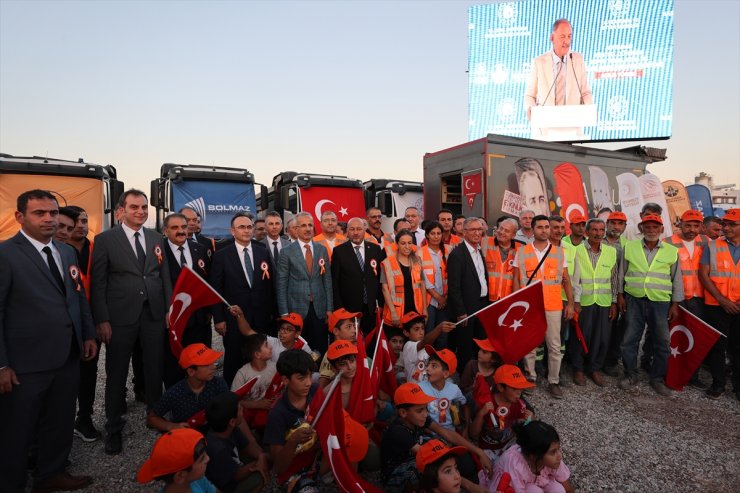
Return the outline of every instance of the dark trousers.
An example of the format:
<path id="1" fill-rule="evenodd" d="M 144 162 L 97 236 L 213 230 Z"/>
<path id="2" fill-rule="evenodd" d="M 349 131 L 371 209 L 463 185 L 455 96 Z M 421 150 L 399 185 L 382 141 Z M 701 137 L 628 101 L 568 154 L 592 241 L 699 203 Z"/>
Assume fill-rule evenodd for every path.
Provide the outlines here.
<path id="1" fill-rule="evenodd" d="M 143 360 L 143 353 L 140 340 L 137 338 L 131 357 L 131 364 L 133 372 L 132 384 L 134 393 L 137 394 L 145 395 L 145 384 Z"/>
<path id="2" fill-rule="evenodd" d="M 80 375 L 80 355 L 75 342 L 74 348 L 70 351 L 70 355 L 62 367 L 52 370 L 16 375 L 21 385 L 16 385 L 10 393 L 0 394 L 0 477 L 0 493 L 23 492 L 26 480 L 26 466 L 31 444 L 35 437 L 38 442 L 38 452 L 37 467 L 33 474 L 36 482 L 42 482 L 66 470 L 66 462 L 72 447 L 75 412 Z"/>
<path id="3" fill-rule="evenodd" d="M 621 346 L 624 336 L 626 324 L 626 318 L 625 314 L 619 313 L 616 319 L 611 322 L 611 328 L 609 336 L 608 346 L 603 367 L 608 368 L 616 366 L 621 358 Z"/>
<path id="4" fill-rule="evenodd" d="M 477 317 L 467 319 L 467 326 L 458 325 L 455 329 L 448 333 L 449 348 L 455 352 L 458 362 L 457 367 L 461 372 L 477 352 L 474 347 L 473 338 L 481 339 L 485 339 L 487 336 Z M 468 316 L 485 307 L 489 302 L 487 297 L 483 297 L 478 300 L 478 305 L 469 311 Z"/>
<path id="5" fill-rule="evenodd" d="M 363 334 L 366 335 L 374 329 L 376 325 L 376 319 L 375 308 L 373 305 L 372 309 L 366 304 L 364 304 L 361 311 L 362 313 L 362 317 L 360 321 L 360 328 Z"/>
<path id="6" fill-rule="evenodd" d="M 119 433 L 123 428 L 125 423 L 123 419 L 129 363 L 138 338 L 142 349 L 142 362 L 144 373 L 146 405 L 149 409 L 159 400 L 162 394 L 162 381 L 163 363 L 162 359 L 164 323 L 163 319 L 155 320 L 147 304 L 145 302 L 138 323 L 130 325 L 117 325 L 112 322 L 112 336 L 111 341 L 106 347 L 106 372 L 107 376 L 105 393 L 106 431 L 110 433 Z"/>
<path id="7" fill-rule="evenodd" d="M 740 315 L 733 315 L 726 312 L 720 306 L 706 305 L 705 310 L 707 323 L 728 337 L 720 337 L 708 354 L 707 359 L 712 377 L 712 388 L 724 390 L 726 384 L 725 361 L 725 352 L 729 354 L 732 366 L 732 381 L 734 393 L 740 392 L 740 338 L 736 336 L 740 335 Z"/>
<path id="8" fill-rule="evenodd" d="M 98 368 L 99 354 L 93 360 L 80 362 L 80 373 L 78 397 L 77 396 L 78 406 L 77 417 L 85 419 L 91 419 L 93 412 L 93 408 L 95 397 L 98 372 Z"/>
<path id="9" fill-rule="evenodd" d="M 246 363 L 243 355 L 242 348 L 245 337 L 240 332 L 236 326 L 227 322 L 227 330 L 223 337 L 224 354 L 223 367 L 223 379 L 230 385 L 239 369 Z"/>
<path id="10" fill-rule="evenodd" d="M 308 343 L 312 350 L 316 351 L 323 355 L 328 349 L 330 331 L 327 328 L 325 317 L 325 313 L 317 314 L 313 303 L 310 303 L 306 317 L 304 319 L 304 325 L 302 335 Z"/>
<path id="11" fill-rule="evenodd" d="M 579 325 L 589 353 L 585 354 L 581 342 L 572 330 L 569 342 L 570 361 L 574 371 L 586 371 L 590 373 L 602 370 L 609 342 L 611 322 L 608 317 L 610 307 L 604 307 L 595 304 L 588 306 L 583 306 L 579 315 Z"/>

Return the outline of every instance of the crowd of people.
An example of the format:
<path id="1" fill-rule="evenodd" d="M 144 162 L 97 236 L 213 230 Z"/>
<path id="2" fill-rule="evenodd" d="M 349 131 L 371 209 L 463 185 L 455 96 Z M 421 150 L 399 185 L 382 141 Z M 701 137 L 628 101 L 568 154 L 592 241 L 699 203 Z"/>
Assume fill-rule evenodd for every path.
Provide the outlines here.
<path id="1" fill-rule="evenodd" d="M 290 492 L 309 493 L 336 479 L 316 440 L 309 409 L 313 396 L 335 384 L 345 410 L 346 452 L 355 471 L 381 473 L 383 491 L 456 492 L 460 491 L 573 492 L 555 429 L 539 420 L 528 398 L 542 378 L 552 399 L 568 397 L 563 383 L 608 385 L 603 375 L 619 377 L 618 386 L 627 391 L 637 384 L 640 367 L 647 372 L 650 386 L 662 397 L 671 394 L 664 382 L 671 349 L 668 323 L 681 305 L 724 334 L 705 358 L 712 380 L 706 385 L 696 373 L 689 383 L 716 400 L 725 392 L 729 356 L 734 393 L 740 397 L 740 209 L 730 209 L 721 220 L 686 210 L 675 235 L 665 237 L 660 206 L 646 203 L 641 215 L 640 240 L 623 239 L 627 216 L 615 211 L 606 219 L 536 215 L 530 210 L 497 219 L 492 227 L 483 218 L 457 216 L 444 208 L 430 221 L 412 206 L 395 223 L 393 235 L 381 230 L 381 211 L 371 207 L 364 218 L 351 218 L 340 232 L 336 212 L 323 211 L 319 236 L 311 213 L 299 212 L 284 227 L 280 213 L 268 212 L 261 219 L 239 212 L 231 220 L 231 239 L 218 241 L 200 235 L 201 218 L 189 207 L 165 217 L 162 234 L 145 227 L 149 205 L 145 193 L 132 189 L 121 194 L 116 211 L 118 225 L 89 239 L 87 212 L 75 206 L 60 207 L 51 192 L 33 189 L 18 196 L 16 216 L 20 233 L 0 245 L 0 463 L 1 491 L 24 491 L 29 461 L 33 461 L 33 492 L 82 489 L 94 479 L 66 473 L 73 435 L 88 443 L 104 437 L 92 421 L 100 347 L 105 345 L 105 454 L 122 453 L 128 390 L 147 407 L 146 425 L 163 433 L 137 475 L 140 482 L 162 480 L 164 491 L 259 491 L 274 478 Z M 516 364 L 502 362 L 475 313 L 535 281 L 541 281 L 547 327 L 544 343 Z M 170 348 L 168 311 L 175 283 L 186 266 L 199 274 L 228 302 L 198 309 L 189 319 L 180 341 L 181 353 Z M 379 390 L 371 416 L 357 416 L 351 396 L 365 349 L 381 336 L 388 340 L 396 386 Z M 213 330 L 223 339 L 223 353 L 212 349 Z M 133 389 L 127 389 L 130 364 L 134 371 Z"/>

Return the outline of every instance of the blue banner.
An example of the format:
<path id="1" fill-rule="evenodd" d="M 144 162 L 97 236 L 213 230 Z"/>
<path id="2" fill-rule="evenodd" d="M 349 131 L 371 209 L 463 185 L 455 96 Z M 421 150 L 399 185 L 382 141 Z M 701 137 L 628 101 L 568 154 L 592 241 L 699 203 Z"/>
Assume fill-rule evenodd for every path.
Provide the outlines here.
<path id="1" fill-rule="evenodd" d="M 685 186 L 692 209 L 696 210 L 702 213 L 704 217 L 715 215 L 713 208 L 710 190 L 705 185 L 699 184 Z"/>
<path id="2" fill-rule="evenodd" d="M 201 217 L 202 229 L 201 234 L 218 239 L 230 236 L 230 222 L 236 212 L 247 212 L 256 215 L 256 201 L 254 188 L 252 184 L 233 182 L 193 181 L 183 181 L 179 183 L 172 183 L 173 210 L 178 210 L 183 207 L 189 207 L 195 210 Z"/>

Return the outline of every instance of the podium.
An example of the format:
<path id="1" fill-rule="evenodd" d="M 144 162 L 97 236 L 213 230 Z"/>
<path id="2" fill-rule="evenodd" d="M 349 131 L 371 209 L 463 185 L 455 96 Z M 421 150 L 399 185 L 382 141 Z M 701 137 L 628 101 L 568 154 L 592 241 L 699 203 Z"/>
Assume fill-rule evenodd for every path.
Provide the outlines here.
<path id="1" fill-rule="evenodd" d="M 585 104 L 581 105 L 563 105 L 531 106 L 531 124 L 532 138 L 545 141 L 577 141 L 590 140 L 590 136 L 583 133 L 583 127 L 596 127 L 598 118 L 595 104 Z"/>

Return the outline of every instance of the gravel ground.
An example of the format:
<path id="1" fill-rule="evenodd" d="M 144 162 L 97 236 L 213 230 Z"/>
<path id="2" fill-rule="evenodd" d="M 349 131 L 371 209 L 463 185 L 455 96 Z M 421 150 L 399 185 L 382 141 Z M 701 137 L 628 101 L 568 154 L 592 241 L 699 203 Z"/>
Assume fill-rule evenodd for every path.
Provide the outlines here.
<path id="1" fill-rule="evenodd" d="M 736 492 L 740 483 L 740 403 L 730 391 L 715 401 L 706 398 L 703 393 L 689 388 L 668 398 L 658 397 L 647 384 L 647 377 L 643 374 L 636 390 L 628 393 L 617 388 L 617 379 L 606 377 L 607 387 L 599 388 L 589 381 L 585 387 L 570 385 L 564 387 L 565 398 L 558 401 L 549 397 L 542 382 L 530 398 L 539 418 L 554 425 L 561 437 L 565 460 L 571 471 L 571 478 L 578 491 L 609 492 L 614 491 L 637 492 Z M 94 492 L 108 492 L 159 491 L 156 485 L 141 486 L 134 480 L 138 467 L 147 457 L 157 434 L 144 426 L 144 405 L 134 401 L 131 390 L 127 425 L 124 431 L 124 452 L 112 457 L 104 454 L 102 440 L 89 444 L 75 438 L 71 457 L 73 474 L 91 474 L 95 483 L 83 491 Z M 103 428 L 104 349 L 99 364 L 99 382 L 93 420 L 98 428 Z M 702 379 L 709 382 L 709 375 L 702 370 Z M 279 491 L 273 484 L 268 491 Z"/>

